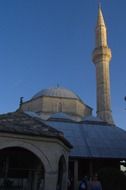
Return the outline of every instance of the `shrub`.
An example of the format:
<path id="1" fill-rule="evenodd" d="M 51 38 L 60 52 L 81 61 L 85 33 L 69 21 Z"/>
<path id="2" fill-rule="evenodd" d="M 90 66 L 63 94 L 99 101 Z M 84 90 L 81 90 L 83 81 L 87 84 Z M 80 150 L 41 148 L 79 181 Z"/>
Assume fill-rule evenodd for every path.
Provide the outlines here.
<path id="1" fill-rule="evenodd" d="M 98 172 L 99 178 L 102 184 L 103 190 L 122 190 L 126 189 L 126 177 L 123 172 L 118 169 L 114 168 L 104 168 L 102 169 Z"/>

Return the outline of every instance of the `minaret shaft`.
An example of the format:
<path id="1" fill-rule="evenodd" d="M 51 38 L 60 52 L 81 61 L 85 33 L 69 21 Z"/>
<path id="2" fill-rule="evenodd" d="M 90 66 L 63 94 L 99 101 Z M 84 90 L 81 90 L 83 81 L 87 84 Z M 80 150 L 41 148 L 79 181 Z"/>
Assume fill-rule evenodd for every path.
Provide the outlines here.
<path id="1" fill-rule="evenodd" d="M 100 26 L 96 28 L 96 47 L 104 46 L 105 48 L 107 45 L 107 37 L 106 28 L 104 26 Z"/>
<path id="2" fill-rule="evenodd" d="M 97 113 L 107 111 L 111 110 L 110 107 L 110 90 L 109 73 L 109 63 L 107 62 L 102 63 L 100 61 L 97 65 L 96 63 L 96 73 L 97 89 Z M 99 73 L 100 71 L 100 75 Z"/>
<path id="3" fill-rule="evenodd" d="M 93 62 L 94 62 L 96 67 L 96 71 L 97 97 L 97 115 L 103 120 L 109 123 L 109 124 L 113 124 L 112 113 L 111 114 L 110 88 L 110 82 L 109 69 L 109 65 L 111 58 L 111 51 L 108 47 L 107 40 L 107 35 L 106 28 L 104 20 L 102 13 L 101 8 L 99 8 L 98 15 L 96 30 L 96 41 L 95 48 L 93 52 Z"/>

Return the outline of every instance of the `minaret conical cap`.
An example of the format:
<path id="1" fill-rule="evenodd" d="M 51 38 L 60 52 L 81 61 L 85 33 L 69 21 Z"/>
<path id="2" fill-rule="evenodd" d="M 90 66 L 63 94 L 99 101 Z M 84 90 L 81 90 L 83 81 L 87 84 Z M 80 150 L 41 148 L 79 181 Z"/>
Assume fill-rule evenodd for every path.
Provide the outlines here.
<path id="1" fill-rule="evenodd" d="M 102 13 L 101 6 L 99 4 L 98 13 L 97 24 L 97 28 L 99 26 L 105 26 L 104 18 Z"/>

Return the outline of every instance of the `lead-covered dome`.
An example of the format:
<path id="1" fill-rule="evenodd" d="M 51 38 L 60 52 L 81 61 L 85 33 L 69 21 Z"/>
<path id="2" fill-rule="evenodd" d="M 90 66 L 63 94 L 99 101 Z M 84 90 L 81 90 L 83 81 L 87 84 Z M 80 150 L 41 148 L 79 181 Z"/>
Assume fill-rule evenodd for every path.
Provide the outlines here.
<path id="1" fill-rule="evenodd" d="M 26 102 L 23 102 L 22 107 L 23 111 L 28 111 L 37 113 L 38 115 L 42 117 L 42 119 L 47 119 L 51 117 L 57 113 L 63 113 L 68 115 L 71 119 L 72 120 L 79 121 L 85 116 L 91 115 L 92 111 L 92 109 L 83 102 L 80 98 L 80 97 L 70 90 L 67 89 L 62 87 L 56 87 L 52 88 L 44 89 L 35 94 L 32 98 L 32 99 Z"/>
<path id="2" fill-rule="evenodd" d="M 62 87 L 56 87 L 52 88 L 44 89 L 35 94 L 32 98 L 33 99 L 35 99 L 42 96 L 56 97 L 65 98 L 75 99 L 82 100 L 78 97 L 80 96 L 78 96 L 73 92 L 72 91 Z"/>

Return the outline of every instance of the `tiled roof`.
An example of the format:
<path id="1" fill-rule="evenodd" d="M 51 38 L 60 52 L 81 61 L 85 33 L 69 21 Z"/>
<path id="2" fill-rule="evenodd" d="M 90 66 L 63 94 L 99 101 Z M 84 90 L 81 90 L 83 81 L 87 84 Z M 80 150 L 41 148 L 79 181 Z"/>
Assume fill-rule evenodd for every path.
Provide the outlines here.
<path id="1" fill-rule="evenodd" d="M 49 126 L 41 121 L 41 119 L 33 117 L 30 116 L 19 110 L 18 111 L 10 113 L 0 115 L 0 132 L 9 133 L 13 133 L 27 135 L 34 136 L 38 136 L 52 138 L 57 138 L 64 142 L 68 147 L 72 147 L 70 143 L 65 139 L 63 133 L 60 131 Z"/>
<path id="2" fill-rule="evenodd" d="M 74 157 L 97 158 L 109 158 L 122 159 L 126 159 L 126 131 L 120 128 L 110 126 L 105 123 L 99 121 L 85 121 L 82 123 L 67 122 L 59 121 L 53 121 L 49 120 L 51 121 L 45 121 L 45 123 L 53 127 L 58 130 L 62 131 L 63 132 L 66 139 L 73 145 L 73 149 L 71 151 L 70 156 Z"/>

